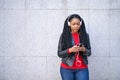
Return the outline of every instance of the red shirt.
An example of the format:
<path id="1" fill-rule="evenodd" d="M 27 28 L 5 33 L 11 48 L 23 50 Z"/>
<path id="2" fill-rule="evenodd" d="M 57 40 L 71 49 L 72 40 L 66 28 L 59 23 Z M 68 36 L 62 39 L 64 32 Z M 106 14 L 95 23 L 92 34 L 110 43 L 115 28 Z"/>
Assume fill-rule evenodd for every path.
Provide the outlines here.
<path id="1" fill-rule="evenodd" d="M 73 64 L 73 66 L 69 66 L 63 63 L 62 61 L 61 66 L 61 67 L 71 69 L 78 69 L 87 68 L 87 66 L 84 62 L 81 55 L 77 56 L 78 54 L 77 52 L 75 55 L 75 60 Z M 77 33 L 73 33 L 72 36 L 75 44 L 79 44 L 80 42 L 79 34 Z M 76 65 L 76 61 L 78 61 L 78 60 L 82 63 L 78 66 Z M 68 54 L 72 54 L 69 52 L 69 48 L 68 50 Z M 78 58 L 77 59 L 77 57 L 78 57 Z"/>

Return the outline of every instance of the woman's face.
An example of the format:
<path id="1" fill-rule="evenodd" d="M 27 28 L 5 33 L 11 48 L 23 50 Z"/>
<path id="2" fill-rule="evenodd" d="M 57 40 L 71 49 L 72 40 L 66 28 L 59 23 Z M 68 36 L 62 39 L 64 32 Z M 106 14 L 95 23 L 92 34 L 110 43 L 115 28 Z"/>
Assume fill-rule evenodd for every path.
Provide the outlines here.
<path id="1" fill-rule="evenodd" d="M 71 18 L 70 24 L 71 32 L 73 33 L 78 32 L 78 31 L 80 28 L 80 20 L 77 18 L 73 18 L 72 20 Z"/>

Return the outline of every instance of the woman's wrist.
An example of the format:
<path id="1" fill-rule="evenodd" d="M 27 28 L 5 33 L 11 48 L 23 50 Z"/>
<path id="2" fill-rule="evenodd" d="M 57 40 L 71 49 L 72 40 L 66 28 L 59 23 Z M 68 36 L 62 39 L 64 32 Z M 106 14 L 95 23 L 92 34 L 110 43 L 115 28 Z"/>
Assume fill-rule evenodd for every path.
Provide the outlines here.
<path id="1" fill-rule="evenodd" d="M 70 48 L 68 50 L 70 54 L 72 51 L 72 49 Z"/>

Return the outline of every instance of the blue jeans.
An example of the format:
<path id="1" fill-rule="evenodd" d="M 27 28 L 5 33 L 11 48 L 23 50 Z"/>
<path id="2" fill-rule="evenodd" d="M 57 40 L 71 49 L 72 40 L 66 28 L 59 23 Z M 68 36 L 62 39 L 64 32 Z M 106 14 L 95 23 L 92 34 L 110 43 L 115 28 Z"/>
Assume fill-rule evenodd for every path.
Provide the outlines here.
<path id="1" fill-rule="evenodd" d="M 60 71 L 62 79 L 63 80 L 89 80 L 89 72 L 88 68 L 82 69 L 70 69 L 62 68 L 61 66 Z"/>

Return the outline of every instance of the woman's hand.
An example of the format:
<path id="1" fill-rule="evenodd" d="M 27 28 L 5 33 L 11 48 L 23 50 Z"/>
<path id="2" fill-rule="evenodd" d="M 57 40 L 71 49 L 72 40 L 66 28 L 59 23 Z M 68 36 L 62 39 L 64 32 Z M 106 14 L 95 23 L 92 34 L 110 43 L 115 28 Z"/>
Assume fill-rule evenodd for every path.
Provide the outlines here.
<path id="1" fill-rule="evenodd" d="M 84 46 L 83 44 L 81 48 L 80 46 L 78 50 L 84 52 L 85 53 L 86 52 L 86 48 Z"/>
<path id="2" fill-rule="evenodd" d="M 75 45 L 73 47 L 69 48 L 69 52 L 71 53 L 72 52 L 78 52 L 79 50 L 79 46 Z"/>
<path id="3" fill-rule="evenodd" d="M 81 51 L 85 53 L 86 51 L 86 49 L 83 44 L 82 47 L 75 45 L 73 47 L 69 48 L 69 52 L 71 53 L 72 52 L 76 52 Z"/>

